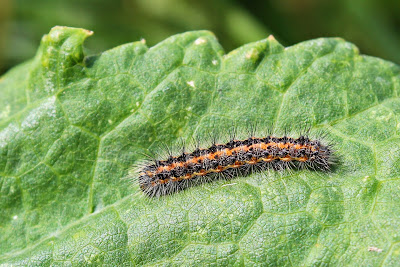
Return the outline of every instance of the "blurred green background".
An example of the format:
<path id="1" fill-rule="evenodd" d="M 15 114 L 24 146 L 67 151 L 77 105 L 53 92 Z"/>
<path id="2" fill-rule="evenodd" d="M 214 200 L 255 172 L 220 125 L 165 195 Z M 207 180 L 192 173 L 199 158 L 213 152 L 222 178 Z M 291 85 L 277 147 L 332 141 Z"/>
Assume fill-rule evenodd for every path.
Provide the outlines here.
<path id="1" fill-rule="evenodd" d="M 376 56 L 400 63 L 400 0 L 260 0 L 256 1 L 232 0 L 85 0 L 0 0 L 0 75 L 15 65 L 33 57 L 43 34 L 48 33 L 51 27 L 57 25 L 81 27 L 94 31 L 95 35 L 86 42 L 87 54 L 94 54 L 121 44 L 145 38 L 149 47 L 171 35 L 190 30 L 207 29 L 213 31 L 227 52 L 243 44 L 265 38 L 272 33 L 283 45 L 288 46 L 311 38 L 338 36 L 354 43 L 360 48 L 361 53 Z"/>

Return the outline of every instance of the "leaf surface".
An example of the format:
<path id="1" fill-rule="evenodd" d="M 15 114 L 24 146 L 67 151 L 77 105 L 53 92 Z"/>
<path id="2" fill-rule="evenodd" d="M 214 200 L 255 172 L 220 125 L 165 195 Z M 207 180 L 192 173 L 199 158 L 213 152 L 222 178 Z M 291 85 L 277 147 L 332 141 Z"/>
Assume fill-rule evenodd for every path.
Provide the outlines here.
<path id="1" fill-rule="evenodd" d="M 143 42 L 126 44 L 92 57 L 84 57 L 82 43 L 92 33 L 83 29 L 56 27 L 42 39 L 36 58 L 13 69 L 0 79 L 0 262 L 18 265 L 87 265 L 91 264 L 128 265 L 315 265 L 395 265 L 400 259 L 400 166 L 399 109 L 400 71 L 398 65 L 376 58 L 359 55 L 357 48 L 344 40 L 333 38 L 311 40 L 286 48 L 271 37 L 239 48 L 226 55 L 212 33 L 205 31 L 189 32 L 171 37 L 149 49 Z M 177 145 L 180 139 L 188 140 L 193 136 L 207 137 L 209 132 L 260 121 L 278 131 L 311 127 L 312 131 L 323 130 L 334 145 L 339 164 L 329 173 L 302 171 L 256 173 L 250 176 L 212 183 L 159 199 L 148 199 L 126 178 L 130 166 L 144 158 L 142 154 L 155 149 L 162 143 Z"/>

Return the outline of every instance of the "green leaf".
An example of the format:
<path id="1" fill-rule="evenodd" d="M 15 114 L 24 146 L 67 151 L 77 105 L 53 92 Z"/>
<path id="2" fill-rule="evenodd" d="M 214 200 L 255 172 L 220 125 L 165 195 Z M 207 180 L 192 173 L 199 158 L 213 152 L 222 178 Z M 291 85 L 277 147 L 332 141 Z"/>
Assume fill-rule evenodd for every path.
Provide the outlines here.
<path id="1" fill-rule="evenodd" d="M 340 39 L 315 39 L 285 49 L 272 37 L 239 48 L 226 55 L 212 33 L 204 31 L 189 32 L 171 37 L 150 49 L 142 42 L 126 44 L 92 57 L 84 57 L 82 43 L 92 33 L 82 29 L 55 27 L 43 39 L 36 58 L 15 68 L 0 79 L 0 263 L 20 265 L 87 265 L 91 264 L 120 265 L 308 265 L 396 265 L 400 260 L 400 140 L 399 135 L 400 105 L 400 70 L 398 66 L 380 59 L 359 55 L 356 47 Z M 158 147 L 161 143 L 178 144 L 180 138 L 189 140 L 193 136 L 206 136 L 211 131 L 225 129 L 234 123 L 241 125 L 257 121 L 273 125 L 274 130 L 301 129 L 306 123 L 314 131 L 323 130 L 334 143 L 339 163 L 331 173 L 303 171 L 257 173 L 229 181 L 214 182 L 159 199 L 147 199 L 139 190 L 137 185 L 126 179 L 130 166 L 143 158 L 143 154 Z"/>

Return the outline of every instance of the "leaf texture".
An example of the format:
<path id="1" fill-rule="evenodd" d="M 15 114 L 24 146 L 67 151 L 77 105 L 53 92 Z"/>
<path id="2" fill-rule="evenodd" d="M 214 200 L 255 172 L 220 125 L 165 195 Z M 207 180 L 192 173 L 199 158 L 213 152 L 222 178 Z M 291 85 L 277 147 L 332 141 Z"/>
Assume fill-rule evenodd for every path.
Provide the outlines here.
<path id="1" fill-rule="evenodd" d="M 83 41 L 93 33 L 84 29 L 55 27 L 43 39 L 35 58 L 11 70 L 0 79 L 0 263 L 18 265 L 150 265 L 154 266 L 253 265 L 396 265 L 400 260 L 400 140 L 399 135 L 400 105 L 400 70 L 397 65 L 377 58 L 359 55 L 356 46 L 337 38 L 325 38 L 308 41 L 285 48 L 272 37 L 240 47 L 226 55 L 213 34 L 206 31 L 189 32 L 173 36 L 151 48 L 140 42 L 125 44 L 95 56 L 86 57 L 83 51 Z M 161 143 L 178 144 L 180 139 L 188 140 L 193 136 L 207 137 L 210 132 L 261 121 L 275 130 L 300 129 L 307 125 L 312 131 L 322 130 L 334 144 L 339 164 L 329 173 L 302 171 L 256 173 L 250 176 L 212 183 L 159 199 L 147 199 L 127 177 L 130 166 L 144 158 L 142 154 L 159 147 Z"/>

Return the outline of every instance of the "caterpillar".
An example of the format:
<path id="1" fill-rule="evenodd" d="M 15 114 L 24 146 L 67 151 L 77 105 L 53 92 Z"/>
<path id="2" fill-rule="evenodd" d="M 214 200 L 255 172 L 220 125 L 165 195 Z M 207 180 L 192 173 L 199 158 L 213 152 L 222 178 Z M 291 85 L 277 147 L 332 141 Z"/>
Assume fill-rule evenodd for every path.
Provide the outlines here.
<path id="1" fill-rule="evenodd" d="M 157 197 L 174 193 L 192 186 L 202 183 L 212 181 L 218 179 L 230 179 L 237 176 L 244 176 L 256 171 L 262 171 L 267 169 L 280 170 L 291 168 L 300 169 L 305 168 L 322 171 L 329 171 L 333 162 L 332 157 L 332 148 L 330 144 L 325 145 L 320 141 L 316 139 L 312 140 L 307 136 L 302 136 L 295 138 L 285 136 L 281 137 L 270 136 L 258 138 L 253 136 L 243 140 L 232 139 L 226 143 L 222 144 L 213 143 L 209 148 L 201 148 L 197 147 L 193 152 L 188 153 L 184 151 L 179 155 L 175 156 L 171 155 L 167 158 L 163 160 L 156 159 L 143 165 L 139 170 L 138 175 L 138 180 L 140 188 L 148 197 Z"/>

